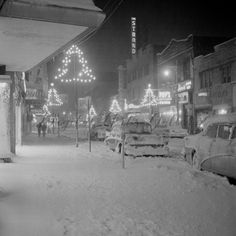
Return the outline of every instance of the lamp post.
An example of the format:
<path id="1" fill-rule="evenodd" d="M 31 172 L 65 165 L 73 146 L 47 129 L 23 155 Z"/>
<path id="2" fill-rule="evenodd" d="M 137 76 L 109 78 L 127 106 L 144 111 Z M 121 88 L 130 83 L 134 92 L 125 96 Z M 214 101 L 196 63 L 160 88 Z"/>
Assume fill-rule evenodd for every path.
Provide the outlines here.
<path id="1" fill-rule="evenodd" d="M 62 67 L 58 68 L 58 72 L 59 72 L 55 77 L 56 80 L 60 80 L 63 83 L 71 83 L 71 82 L 75 84 L 75 93 L 76 99 L 75 103 L 76 107 L 76 125 L 75 123 L 76 129 L 76 147 L 78 147 L 79 132 L 78 131 L 78 120 L 79 122 L 78 115 L 78 91 L 79 87 L 78 84 L 79 82 L 84 83 L 89 83 L 96 79 L 94 75 L 92 74 L 92 70 L 88 67 L 87 62 L 84 57 L 82 52 L 76 45 L 72 45 L 71 48 L 66 51 L 64 59 L 62 61 L 63 64 Z M 76 65 L 80 65 L 79 67 Z"/>
<path id="2" fill-rule="evenodd" d="M 174 71 L 174 84 L 175 82 L 174 88 L 176 97 L 175 100 L 176 104 L 177 120 L 177 124 L 179 124 L 179 103 L 178 92 L 177 94 L 178 90 L 178 79 L 177 74 L 178 76 L 177 65 L 177 61 L 175 66 L 171 66 L 171 70 L 168 69 L 164 70 L 164 72 L 163 73 L 165 77 L 168 77 L 172 74 L 170 73 Z"/>

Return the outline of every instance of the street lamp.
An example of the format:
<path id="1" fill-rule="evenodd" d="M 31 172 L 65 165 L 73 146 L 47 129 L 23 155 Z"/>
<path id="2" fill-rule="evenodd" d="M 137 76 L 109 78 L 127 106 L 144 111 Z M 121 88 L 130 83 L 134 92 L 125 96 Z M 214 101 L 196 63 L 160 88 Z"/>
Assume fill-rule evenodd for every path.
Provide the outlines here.
<path id="1" fill-rule="evenodd" d="M 75 90 L 76 108 L 76 147 L 78 147 L 79 134 L 78 131 L 78 105 L 79 107 L 78 100 L 78 83 L 81 83 L 86 84 L 91 82 L 96 79 L 88 65 L 83 55 L 83 53 L 76 45 L 72 45 L 65 53 L 65 57 L 62 61 L 63 64 L 62 67 L 58 68 L 58 73 L 55 77 L 55 79 L 67 84 L 70 83 L 74 83 Z"/>
<path id="2" fill-rule="evenodd" d="M 174 72 L 174 76 L 175 90 L 174 88 L 176 97 L 175 99 L 176 103 L 177 119 L 177 124 L 179 124 L 179 106 L 178 91 L 178 85 L 177 70 L 177 66 L 171 66 L 171 69 L 165 69 L 163 72 L 163 73 L 165 77 L 169 77 L 171 74 L 171 72 Z"/>

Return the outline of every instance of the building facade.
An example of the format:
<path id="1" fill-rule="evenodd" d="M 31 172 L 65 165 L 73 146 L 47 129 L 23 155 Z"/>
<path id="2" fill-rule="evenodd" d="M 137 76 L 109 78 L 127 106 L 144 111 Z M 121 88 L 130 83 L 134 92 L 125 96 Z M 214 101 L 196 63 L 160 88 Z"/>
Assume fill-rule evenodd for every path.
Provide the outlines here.
<path id="1" fill-rule="evenodd" d="M 197 125 L 199 125 L 206 116 L 210 114 L 223 114 L 231 112 L 236 111 L 236 38 L 234 38 L 229 40 L 215 46 L 214 48 L 214 52 L 204 56 L 203 55 L 199 56 L 194 59 L 194 71 L 195 81 L 194 88 L 195 86 L 194 97 L 195 111 L 197 119 Z"/>
<path id="2" fill-rule="evenodd" d="M 145 90 L 148 88 L 148 84 L 151 84 L 153 89 L 157 89 L 157 52 L 160 52 L 164 47 L 162 46 L 149 44 L 145 47 L 138 50 L 136 54 L 132 55 L 132 58 L 127 60 L 125 66 L 118 66 L 119 82 L 119 100 L 123 108 L 125 99 L 127 104 L 132 104 L 135 106 L 139 106 L 145 94 Z"/>
<path id="3" fill-rule="evenodd" d="M 36 123 L 42 119 L 43 115 L 43 105 L 46 103 L 48 91 L 48 76 L 46 64 L 41 64 L 41 65 L 34 68 L 26 73 L 26 94 L 24 107 L 23 124 L 23 134 L 26 135 L 32 132 L 32 131 L 36 132 Z"/>
<path id="4" fill-rule="evenodd" d="M 171 102 L 168 104 L 160 104 L 159 109 L 160 116 L 174 116 L 177 124 L 181 124 L 182 128 L 188 129 L 188 133 L 193 133 L 196 127 L 195 112 L 194 92 L 196 91 L 195 84 L 195 68 L 194 59 L 200 55 L 206 55 L 214 51 L 214 46 L 218 43 L 224 42 L 225 38 L 202 37 L 190 35 L 186 38 L 180 40 L 172 39 L 166 48 L 162 52 L 157 55 L 158 84 L 158 91 L 164 91 L 171 95 Z"/>

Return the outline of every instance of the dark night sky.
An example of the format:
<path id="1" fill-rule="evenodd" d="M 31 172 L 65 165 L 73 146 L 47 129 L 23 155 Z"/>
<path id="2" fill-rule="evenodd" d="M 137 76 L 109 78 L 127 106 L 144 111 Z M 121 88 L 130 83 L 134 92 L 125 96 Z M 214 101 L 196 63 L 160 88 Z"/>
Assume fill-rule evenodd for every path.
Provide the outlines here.
<path id="1" fill-rule="evenodd" d="M 236 37 L 236 23 L 234 9 L 232 3 L 225 1 L 197 1 L 148 0 L 144 1 L 139 0 L 94 0 L 95 4 L 105 12 L 109 18 L 97 31 L 96 33 L 80 46 L 86 55 L 91 67 L 99 74 L 106 72 L 116 72 L 119 64 L 124 64 L 126 59 L 130 57 L 130 20 L 131 16 L 137 16 L 137 25 L 148 28 L 148 42 L 158 44 L 167 45 L 172 38 L 179 39 L 185 38 L 190 34 L 205 36 L 217 36 Z M 120 3 L 116 11 L 109 17 L 110 13 Z"/>
<path id="2" fill-rule="evenodd" d="M 87 60 L 97 79 L 90 88 L 89 91 L 84 88 L 81 96 L 91 95 L 93 98 L 93 102 L 97 111 L 105 109 L 105 106 L 108 106 L 110 97 L 118 93 L 118 78 L 117 67 L 122 64 L 125 65 L 126 59 L 131 58 L 130 19 L 133 15 L 137 17 L 137 27 L 147 28 L 148 42 L 167 46 L 172 38 L 179 39 L 183 39 L 191 34 L 201 36 L 223 36 L 229 38 L 236 37 L 236 23 L 234 9 L 231 3 L 226 0 L 221 2 L 220 4 L 216 1 L 211 1 L 210 4 L 207 0 L 189 1 L 151 0 L 141 1 L 143 0 L 94 0 L 95 4 L 103 10 L 107 15 L 108 19 L 101 25 L 94 35 L 79 45 L 85 54 Z M 138 35 L 137 41 L 138 41 L 147 34 Z M 111 15 L 111 13 L 118 5 L 118 7 Z"/>

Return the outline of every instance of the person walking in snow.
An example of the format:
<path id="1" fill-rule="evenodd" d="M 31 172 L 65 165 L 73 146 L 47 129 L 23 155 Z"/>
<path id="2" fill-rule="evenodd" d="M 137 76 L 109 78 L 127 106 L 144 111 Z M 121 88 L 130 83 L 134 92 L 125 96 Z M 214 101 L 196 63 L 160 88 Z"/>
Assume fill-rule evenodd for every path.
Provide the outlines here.
<path id="1" fill-rule="evenodd" d="M 42 128 L 43 136 L 44 138 L 46 136 L 46 132 L 47 126 L 45 122 L 42 124 Z"/>
<path id="2" fill-rule="evenodd" d="M 40 121 L 37 125 L 38 133 L 38 137 L 40 137 L 41 136 L 42 124 Z"/>

